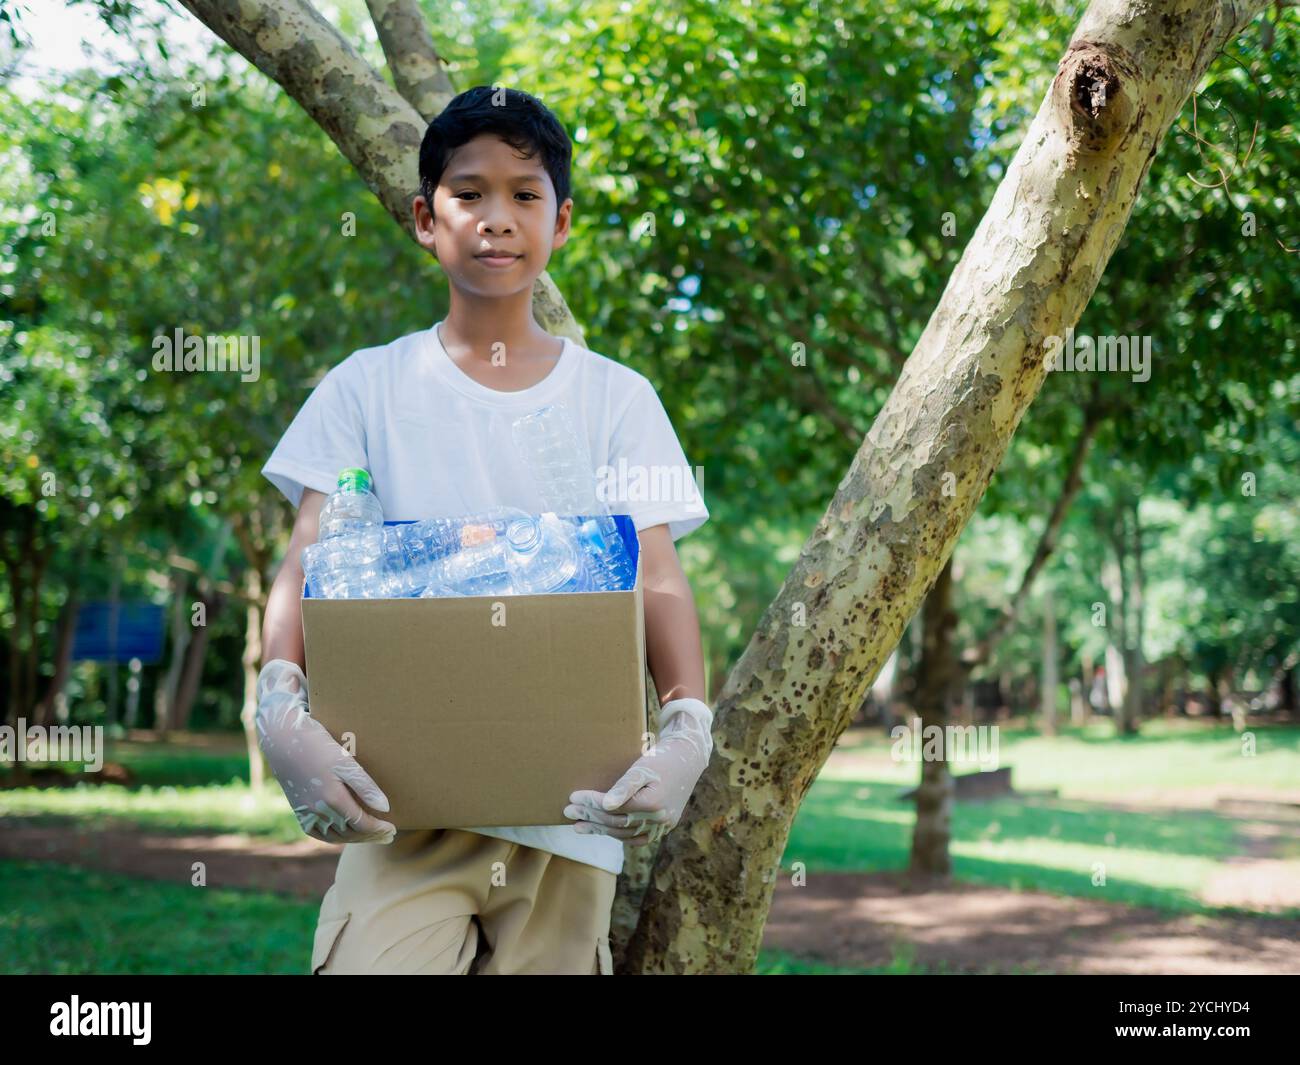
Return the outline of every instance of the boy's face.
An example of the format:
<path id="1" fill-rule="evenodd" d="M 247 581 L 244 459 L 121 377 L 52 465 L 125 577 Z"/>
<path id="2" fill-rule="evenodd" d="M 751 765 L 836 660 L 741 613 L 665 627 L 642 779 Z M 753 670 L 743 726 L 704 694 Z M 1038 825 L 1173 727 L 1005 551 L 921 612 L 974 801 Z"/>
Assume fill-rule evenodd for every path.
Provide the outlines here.
<path id="1" fill-rule="evenodd" d="M 557 208 L 555 189 L 538 153 L 525 160 L 496 135 L 482 134 L 454 150 L 435 190 L 432 213 L 423 196 L 416 196 L 413 204 L 418 240 L 436 257 L 452 283 L 465 292 L 498 298 L 530 288 L 545 268 L 553 249 L 562 246 L 568 237 L 572 198 Z M 484 255 L 489 251 L 505 253 L 500 259 Z"/>

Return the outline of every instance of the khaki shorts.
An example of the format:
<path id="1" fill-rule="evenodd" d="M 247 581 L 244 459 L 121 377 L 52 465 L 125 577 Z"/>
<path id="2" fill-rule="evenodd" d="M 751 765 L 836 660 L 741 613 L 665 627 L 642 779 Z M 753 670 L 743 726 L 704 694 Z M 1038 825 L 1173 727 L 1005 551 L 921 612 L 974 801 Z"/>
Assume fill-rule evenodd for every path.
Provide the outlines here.
<path id="1" fill-rule="evenodd" d="M 392 844 L 348 844 L 343 847 L 334 881 L 322 902 L 311 958 L 311 974 L 612 974 L 609 929 L 617 879 L 612 872 L 519 844 L 456 829 L 398 831 Z"/>

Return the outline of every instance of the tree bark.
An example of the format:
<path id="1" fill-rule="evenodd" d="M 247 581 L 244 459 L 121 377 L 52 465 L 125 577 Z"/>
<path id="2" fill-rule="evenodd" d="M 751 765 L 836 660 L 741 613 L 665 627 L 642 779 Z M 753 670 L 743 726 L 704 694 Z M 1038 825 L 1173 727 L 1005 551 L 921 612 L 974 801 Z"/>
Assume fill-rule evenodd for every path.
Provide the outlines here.
<path id="1" fill-rule="evenodd" d="M 1044 341 L 1076 323 L 1124 231 L 1140 185 L 1167 131 L 1217 50 L 1263 8 L 1263 0 L 1240 4 L 1100 0 L 1089 8 L 1030 129 L 886 404 L 783 586 L 721 692 L 716 709 L 714 756 L 679 825 L 660 848 L 625 965 L 637 972 L 750 971 L 754 965 L 791 821 L 851 714 L 953 548 L 1045 376 Z M 807 625 L 789 623 L 796 602 L 807 606 Z M 945 493 L 947 472 L 955 476 L 956 495 Z"/>
<path id="2" fill-rule="evenodd" d="M 424 18 L 415 0 L 367 0 L 367 5 L 396 88 L 402 97 L 428 122 L 441 112 L 454 94 L 454 88 L 438 54 Z"/>

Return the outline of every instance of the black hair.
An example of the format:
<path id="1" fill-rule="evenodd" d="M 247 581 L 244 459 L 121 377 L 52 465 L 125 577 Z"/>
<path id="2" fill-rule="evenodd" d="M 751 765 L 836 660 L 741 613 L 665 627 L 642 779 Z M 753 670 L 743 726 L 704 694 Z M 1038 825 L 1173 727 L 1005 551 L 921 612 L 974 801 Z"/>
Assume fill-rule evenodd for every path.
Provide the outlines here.
<path id="1" fill-rule="evenodd" d="M 540 151 L 543 165 L 554 186 L 558 208 L 570 196 L 571 142 L 563 126 L 552 112 L 537 98 L 520 90 L 481 85 L 464 91 L 451 100 L 443 111 L 429 123 L 422 140 L 419 156 L 420 190 L 432 214 L 435 189 L 454 149 L 482 134 L 496 134 L 517 151 L 525 153 L 530 159 Z M 494 102 L 494 98 L 503 98 L 503 102 Z"/>

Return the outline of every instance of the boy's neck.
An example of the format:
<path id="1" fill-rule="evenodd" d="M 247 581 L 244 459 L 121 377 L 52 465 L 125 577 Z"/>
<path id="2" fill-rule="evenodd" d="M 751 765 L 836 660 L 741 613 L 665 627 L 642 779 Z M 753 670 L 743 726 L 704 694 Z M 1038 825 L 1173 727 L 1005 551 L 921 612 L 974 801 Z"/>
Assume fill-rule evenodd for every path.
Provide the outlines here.
<path id="1" fill-rule="evenodd" d="M 556 339 L 539 325 L 533 316 L 531 290 L 519 293 L 520 298 L 484 300 L 453 296 L 450 309 L 440 328 L 440 337 L 444 346 L 457 362 L 464 360 L 491 363 L 495 352 L 503 350 L 522 360 L 536 358 L 553 359 Z"/>

